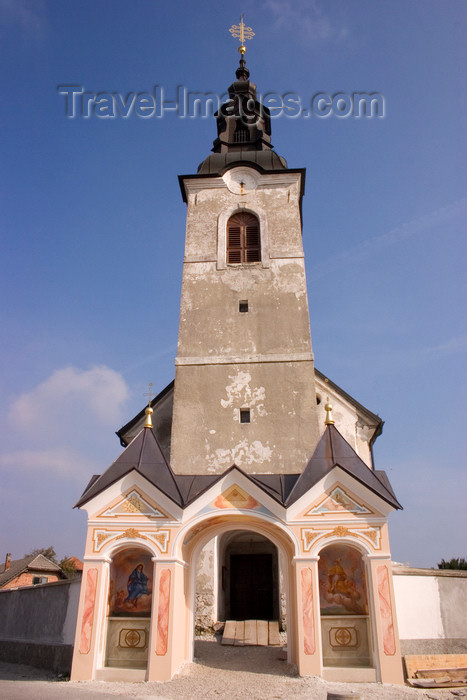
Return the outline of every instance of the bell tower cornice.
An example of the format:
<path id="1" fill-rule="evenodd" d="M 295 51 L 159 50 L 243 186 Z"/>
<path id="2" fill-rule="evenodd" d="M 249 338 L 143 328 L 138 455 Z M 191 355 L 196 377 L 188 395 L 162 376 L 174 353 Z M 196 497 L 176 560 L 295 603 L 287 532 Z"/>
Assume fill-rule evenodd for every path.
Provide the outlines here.
<path id="1" fill-rule="evenodd" d="M 287 186 L 299 181 L 299 193 L 300 201 L 304 194 L 305 188 L 306 168 L 271 170 L 264 170 L 247 161 L 237 161 L 228 166 L 221 172 L 217 174 L 201 173 L 178 176 L 182 197 L 184 202 L 188 202 L 188 195 L 199 192 L 204 189 L 228 187 L 225 180 L 225 174 L 236 169 L 250 169 L 255 171 L 259 175 L 257 187 L 262 188 L 272 186 Z"/>

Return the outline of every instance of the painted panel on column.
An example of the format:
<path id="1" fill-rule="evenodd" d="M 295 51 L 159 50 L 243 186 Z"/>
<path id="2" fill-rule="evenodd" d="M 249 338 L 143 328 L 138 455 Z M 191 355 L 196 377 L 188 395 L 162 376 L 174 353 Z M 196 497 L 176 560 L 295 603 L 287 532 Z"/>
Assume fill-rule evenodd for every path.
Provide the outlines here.
<path id="1" fill-rule="evenodd" d="M 320 605 L 322 615 L 342 615 L 349 614 L 364 615 L 368 614 L 368 608 L 366 594 L 366 586 L 364 568 L 360 553 L 355 549 L 345 545 L 338 544 L 329 546 L 320 551 L 319 568 Z"/>
<path id="2" fill-rule="evenodd" d="M 394 655 L 396 650 L 395 645 L 395 639 L 393 617 L 389 585 L 389 574 L 387 565 L 381 565 L 377 567 L 377 577 L 381 619 L 383 639 L 383 647 L 385 655 Z"/>
<path id="3" fill-rule="evenodd" d="M 80 646 L 79 651 L 82 654 L 86 654 L 90 652 L 93 622 L 93 618 L 96 594 L 98 572 L 96 568 L 92 568 L 87 571 L 85 597 L 82 621 Z"/>
<path id="4" fill-rule="evenodd" d="M 159 587 L 158 617 L 157 626 L 157 631 L 156 654 L 162 656 L 167 653 L 169 612 L 170 594 L 171 572 L 169 569 L 163 569 L 160 576 Z"/>
<path id="5" fill-rule="evenodd" d="M 304 653 L 308 655 L 313 655 L 315 651 L 314 619 L 313 614 L 313 600 L 312 577 L 312 572 L 310 568 L 304 568 L 301 572 L 302 611 L 303 625 L 304 649 Z"/>
<path id="6" fill-rule="evenodd" d="M 152 581 L 151 574 L 153 567 L 151 555 L 142 549 L 134 548 L 128 548 L 116 554 L 113 559 L 111 566 L 109 597 L 109 617 L 150 617 L 151 611 L 152 589 Z"/>

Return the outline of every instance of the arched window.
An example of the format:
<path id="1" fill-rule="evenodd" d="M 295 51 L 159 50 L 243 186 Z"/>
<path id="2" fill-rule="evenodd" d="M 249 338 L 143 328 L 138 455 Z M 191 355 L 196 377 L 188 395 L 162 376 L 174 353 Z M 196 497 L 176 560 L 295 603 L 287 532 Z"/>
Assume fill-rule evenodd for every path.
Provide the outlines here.
<path id="1" fill-rule="evenodd" d="M 228 264 L 258 262 L 261 260 L 260 231 L 259 221 L 255 215 L 245 212 L 237 213 L 230 217 L 227 224 L 227 260 Z"/>

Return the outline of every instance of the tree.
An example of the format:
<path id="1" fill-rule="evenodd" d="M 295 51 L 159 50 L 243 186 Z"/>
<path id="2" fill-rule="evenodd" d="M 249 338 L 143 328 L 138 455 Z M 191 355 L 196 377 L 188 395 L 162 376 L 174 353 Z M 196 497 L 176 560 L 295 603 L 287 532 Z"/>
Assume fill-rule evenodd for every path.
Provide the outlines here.
<path id="1" fill-rule="evenodd" d="M 438 564 L 438 569 L 466 570 L 467 570 L 467 559 L 463 558 L 452 558 L 447 561 L 443 558 Z"/>
<path id="2" fill-rule="evenodd" d="M 77 574 L 77 569 L 71 557 L 65 556 L 59 563 L 63 573 L 65 574 L 66 578 L 70 579 L 75 578 Z"/>
<path id="3" fill-rule="evenodd" d="M 55 550 L 53 546 L 50 546 L 46 548 L 37 548 L 33 550 L 29 553 L 23 556 L 29 556 L 36 555 L 34 556 L 42 555 L 54 563 L 58 564 L 57 560 L 57 556 Z"/>

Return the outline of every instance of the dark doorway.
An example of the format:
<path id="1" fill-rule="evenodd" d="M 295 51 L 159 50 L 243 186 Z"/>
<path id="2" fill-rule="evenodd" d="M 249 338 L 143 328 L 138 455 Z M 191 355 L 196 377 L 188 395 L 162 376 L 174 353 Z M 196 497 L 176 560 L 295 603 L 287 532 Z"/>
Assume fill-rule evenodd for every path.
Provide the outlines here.
<path id="1" fill-rule="evenodd" d="M 273 554 L 264 553 L 262 554 L 231 554 L 230 586 L 230 614 L 232 619 L 236 620 L 259 619 L 270 620 L 274 619 L 273 610 Z"/>

